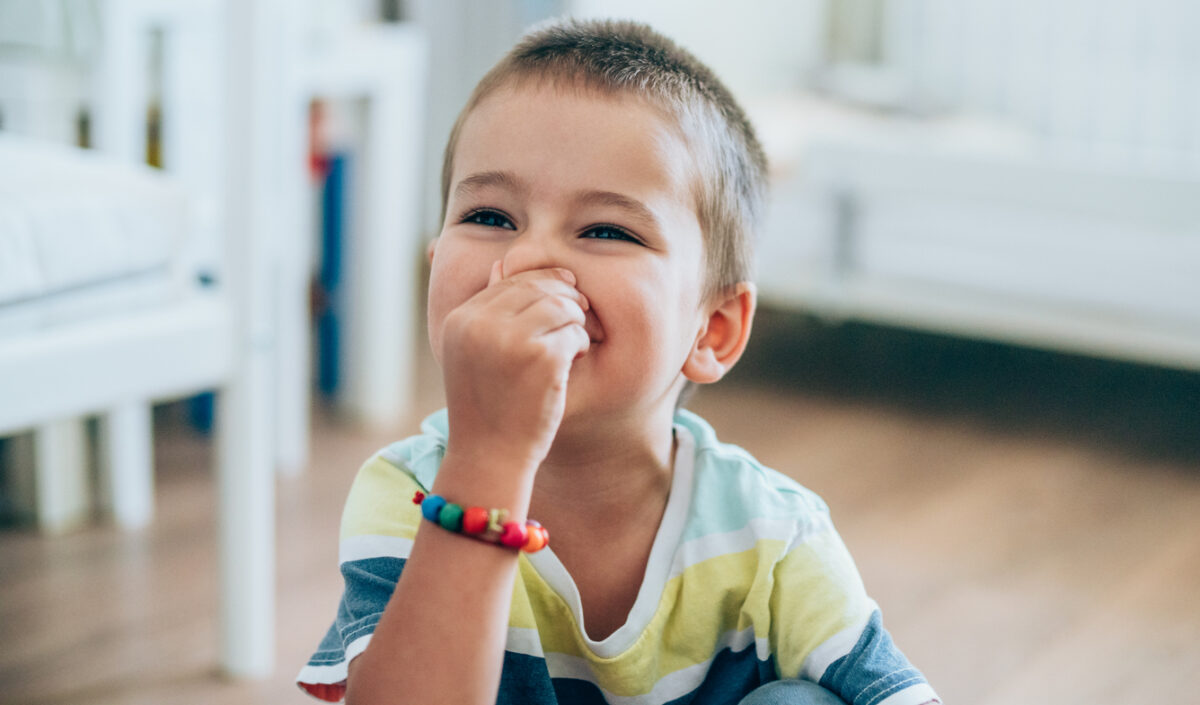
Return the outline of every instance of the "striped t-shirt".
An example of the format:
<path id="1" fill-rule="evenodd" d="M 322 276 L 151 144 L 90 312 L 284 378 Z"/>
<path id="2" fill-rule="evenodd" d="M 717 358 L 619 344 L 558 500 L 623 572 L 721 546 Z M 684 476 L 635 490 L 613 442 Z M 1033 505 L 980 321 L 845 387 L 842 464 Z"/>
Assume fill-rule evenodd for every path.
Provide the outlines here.
<path id="1" fill-rule="evenodd" d="M 757 686 L 783 677 L 816 681 L 854 705 L 917 705 L 937 699 L 933 690 L 893 644 L 821 499 L 782 474 L 764 467 L 741 448 L 718 442 L 710 426 L 694 414 L 681 410 L 674 421 L 677 446 L 671 492 L 635 603 L 624 625 L 599 642 L 587 637 L 578 589 L 551 548 L 521 556 L 511 609 L 498 703 L 529 705 L 611 703 L 650 704 L 735 703 Z M 342 699 L 349 661 L 365 649 L 398 580 L 422 521 L 419 507 L 411 502 L 415 490 L 431 488 L 446 447 L 447 417 L 443 410 L 424 420 L 421 434 L 389 446 L 364 464 L 352 487 L 342 520 L 339 562 L 346 584 L 334 623 L 297 679 L 302 688 L 323 700 Z"/>

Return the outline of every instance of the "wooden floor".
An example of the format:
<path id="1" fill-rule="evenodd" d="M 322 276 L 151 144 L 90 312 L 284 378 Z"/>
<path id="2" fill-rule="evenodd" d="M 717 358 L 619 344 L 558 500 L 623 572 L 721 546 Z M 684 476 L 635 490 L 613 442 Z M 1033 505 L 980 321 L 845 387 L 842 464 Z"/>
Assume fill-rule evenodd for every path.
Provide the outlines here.
<path id="1" fill-rule="evenodd" d="M 800 318 L 767 312 L 747 359 L 731 380 L 704 392 L 689 405 L 711 420 L 724 440 L 744 445 L 765 462 L 791 474 L 824 496 L 896 640 L 949 703 L 1091 705 L 1195 702 L 1200 661 L 1200 377 L 859 326 L 826 329 Z M 209 445 L 166 410 L 159 413 L 157 519 L 146 532 L 124 533 L 103 526 L 49 539 L 23 529 L 0 530 L 0 703 L 42 704 L 306 703 L 290 680 L 326 628 L 340 593 L 335 549 L 340 503 L 359 461 L 392 437 L 355 433 L 320 415 L 311 467 L 303 477 L 278 480 L 278 663 L 276 676 L 259 683 L 224 682 L 216 673 L 214 498 Z M 426 380 L 421 411 L 438 406 L 436 387 Z M 395 435 L 413 432 L 415 419 Z"/>

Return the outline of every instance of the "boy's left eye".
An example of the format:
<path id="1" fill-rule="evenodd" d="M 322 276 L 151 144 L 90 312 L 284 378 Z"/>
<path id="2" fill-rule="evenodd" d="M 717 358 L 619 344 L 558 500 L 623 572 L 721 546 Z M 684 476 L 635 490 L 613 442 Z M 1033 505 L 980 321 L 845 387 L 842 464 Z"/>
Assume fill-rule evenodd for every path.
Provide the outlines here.
<path id="1" fill-rule="evenodd" d="M 640 240 L 624 229 L 615 226 L 607 225 L 599 225 L 591 228 L 583 232 L 581 236 L 590 239 L 621 240 L 629 241 L 640 244 Z"/>

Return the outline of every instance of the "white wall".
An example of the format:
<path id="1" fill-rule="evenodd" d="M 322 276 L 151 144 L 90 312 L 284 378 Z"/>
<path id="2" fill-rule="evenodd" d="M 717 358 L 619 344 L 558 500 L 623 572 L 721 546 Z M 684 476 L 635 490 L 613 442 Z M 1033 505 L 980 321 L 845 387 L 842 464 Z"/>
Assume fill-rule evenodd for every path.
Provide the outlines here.
<path id="1" fill-rule="evenodd" d="M 540 15 L 529 16 L 524 2 L 495 0 L 414 0 L 411 6 L 412 17 L 426 32 L 430 40 L 428 106 L 423 187 L 425 191 L 422 221 L 426 236 L 433 236 L 440 228 L 440 180 L 443 152 L 454 122 L 477 82 L 511 47 L 528 23 L 542 19 Z"/>
<path id="2" fill-rule="evenodd" d="M 1200 49 L 1200 4 L 1190 0 L 987 0 L 895 0 L 885 5 L 884 50 L 886 61 L 905 75 L 918 93 L 946 107 L 1007 118 L 1047 139 L 1047 146 L 1069 155 L 1120 167 L 1176 168 L 1194 172 L 1200 168 Z"/>
<path id="3" fill-rule="evenodd" d="M 645 22 L 673 39 L 708 64 L 739 98 L 801 87 L 811 71 L 823 61 L 826 21 L 824 0 L 751 0 L 736 3 L 722 0 L 572 0 L 568 4 L 568 11 L 579 17 L 598 16 L 631 19 Z"/>

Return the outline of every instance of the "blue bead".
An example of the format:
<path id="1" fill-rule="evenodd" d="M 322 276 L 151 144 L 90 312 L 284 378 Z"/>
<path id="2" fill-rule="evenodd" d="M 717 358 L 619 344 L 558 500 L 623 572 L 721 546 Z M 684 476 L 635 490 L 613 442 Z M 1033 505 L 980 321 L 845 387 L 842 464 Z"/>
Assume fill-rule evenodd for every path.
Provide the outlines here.
<path id="1" fill-rule="evenodd" d="M 421 511 L 426 520 L 437 522 L 442 508 L 446 505 L 446 501 L 443 497 L 436 495 L 428 495 L 423 501 L 421 505 Z"/>

